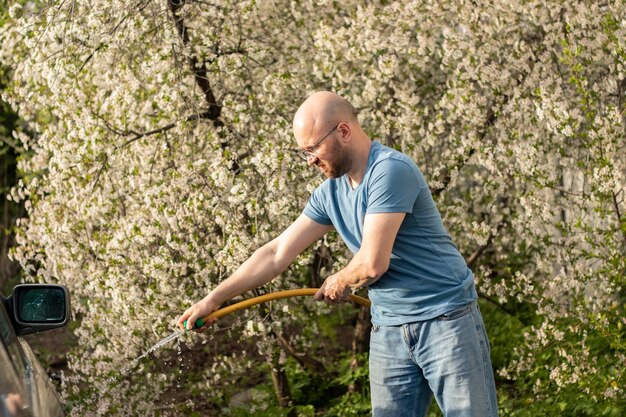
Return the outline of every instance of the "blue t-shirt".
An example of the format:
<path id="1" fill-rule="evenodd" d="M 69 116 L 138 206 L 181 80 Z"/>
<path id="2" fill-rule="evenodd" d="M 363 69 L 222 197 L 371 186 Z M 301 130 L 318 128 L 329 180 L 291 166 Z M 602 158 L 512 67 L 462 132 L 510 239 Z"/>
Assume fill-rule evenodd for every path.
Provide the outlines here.
<path id="1" fill-rule="evenodd" d="M 368 295 L 371 301 L 372 323 L 379 325 L 398 325 L 416 321 L 428 320 L 471 302 L 477 298 L 473 275 L 446 230 L 421 171 L 410 157 L 373 141 L 364 178 L 356 188 L 352 189 L 347 176 L 326 180 L 313 192 L 304 211 L 305 215 L 319 224 L 333 225 L 350 250 L 356 254 L 362 242 L 364 218 L 367 213 L 408 213 L 402 223 L 393 246 L 389 269 L 377 281 L 370 285 Z"/>

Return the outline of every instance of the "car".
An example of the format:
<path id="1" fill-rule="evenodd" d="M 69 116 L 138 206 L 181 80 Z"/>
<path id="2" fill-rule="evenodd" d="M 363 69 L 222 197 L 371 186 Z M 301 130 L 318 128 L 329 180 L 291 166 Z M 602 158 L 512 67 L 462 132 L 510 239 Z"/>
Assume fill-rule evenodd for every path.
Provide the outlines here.
<path id="1" fill-rule="evenodd" d="M 14 287 L 12 294 L 7 299 L 0 293 L 0 417 L 60 417 L 65 415 L 63 404 L 54 384 L 34 354 L 27 342 L 22 336 L 64 326 L 70 321 L 70 303 L 69 292 L 65 286 L 53 284 L 21 284 Z"/>

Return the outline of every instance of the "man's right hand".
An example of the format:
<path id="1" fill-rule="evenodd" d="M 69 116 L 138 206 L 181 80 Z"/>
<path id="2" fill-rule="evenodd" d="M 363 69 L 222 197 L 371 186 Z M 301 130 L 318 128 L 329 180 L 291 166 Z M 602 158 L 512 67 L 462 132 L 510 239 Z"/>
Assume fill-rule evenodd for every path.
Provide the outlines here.
<path id="1" fill-rule="evenodd" d="M 219 308 L 219 304 L 212 302 L 211 293 L 200 301 L 188 308 L 177 320 L 177 324 L 180 329 L 185 330 L 192 330 L 196 332 L 202 332 L 217 321 L 217 319 L 211 319 L 205 322 L 200 328 L 194 327 L 195 322 L 199 319 L 207 316 Z M 184 325 L 185 320 L 187 322 L 186 329 Z"/>

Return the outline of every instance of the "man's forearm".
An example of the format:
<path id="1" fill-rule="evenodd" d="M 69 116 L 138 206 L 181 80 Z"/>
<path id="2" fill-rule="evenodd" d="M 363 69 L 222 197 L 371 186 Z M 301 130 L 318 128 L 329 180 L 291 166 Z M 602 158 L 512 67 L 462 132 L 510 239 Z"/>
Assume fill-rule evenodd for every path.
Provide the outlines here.
<path id="1" fill-rule="evenodd" d="M 370 262 L 368 262 L 357 252 L 354 258 L 349 262 L 347 266 L 335 273 L 336 278 L 339 285 L 351 289 L 358 289 L 370 285 L 379 279 L 388 268 L 388 264 L 385 266 L 378 267 Z"/>
<path id="2" fill-rule="evenodd" d="M 288 265 L 277 264 L 275 257 L 275 252 L 274 248 L 270 242 L 254 252 L 252 256 L 247 260 L 228 278 L 220 283 L 209 295 L 216 303 L 220 305 L 226 301 L 253 289 L 257 288 L 265 284 L 284 271 Z"/>

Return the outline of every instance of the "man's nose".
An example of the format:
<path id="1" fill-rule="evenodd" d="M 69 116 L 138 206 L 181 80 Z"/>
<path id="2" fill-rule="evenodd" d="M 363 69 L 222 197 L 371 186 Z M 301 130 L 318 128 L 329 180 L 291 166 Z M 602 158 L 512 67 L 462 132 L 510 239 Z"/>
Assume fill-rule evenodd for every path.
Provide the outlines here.
<path id="1" fill-rule="evenodd" d="M 317 162 L 319 158 L 315 155 L 313 154 L 309 154 L 311 155 L 307 155 L 307 162 L 308 166 L 315 165 Z"/>

